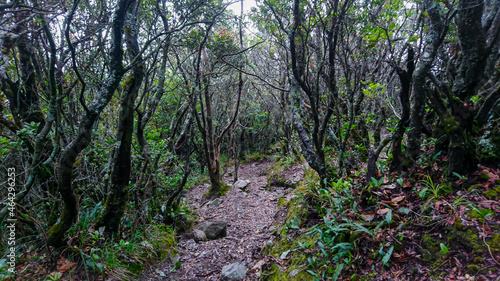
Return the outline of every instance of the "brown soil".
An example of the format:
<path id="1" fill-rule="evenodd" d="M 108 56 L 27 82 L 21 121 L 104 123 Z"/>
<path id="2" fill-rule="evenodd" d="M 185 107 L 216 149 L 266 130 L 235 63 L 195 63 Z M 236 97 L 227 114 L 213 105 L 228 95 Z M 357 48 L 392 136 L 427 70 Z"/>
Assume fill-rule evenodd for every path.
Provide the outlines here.
<path id="1" fill-rule="evenodd" d="M 233 187 L 227 194 L 221 197 L 222 201 L 219 206 L 211 206 L 211 201 L 206 200 L 204 195 L 209 188 L 208 184 L 196 186 L 186 192 L 185 196 L 191 209 L 196 211 L 199 218 L 199 223 L 206 221 L 223 220 L 228 223 L 227 236 L 218 240 L 197 243 L 187 235 L 182 235 L 178 243 L 179 253 L 174 262 L 183 262 L 179 269 L 169 272 L 174 263 L 164 262 L 147 271 L 139 280 L 194 280 L 220 280 L 220 273 L 223 266 L 236 262 L 242 263 L 248 268 L 246 280 L 260 280 L 255 271 L 263 264 L 261 250 L 267 243 L 271 243 L 275 237 L 273 235 L 274 225 L 283 222 L 286 212 L 278 212 L 278 199 L 285 196 L 291 189 L 273 186 L 270 190 L 266 190 L 267 181 L 266 170 L 271 166 L 271 162 L 254 162 L 241 165 L 239 171 L 239 179 L 249 182 L 245 191 Z M 304 170 L 300 165 L 287 169 L 282 173 L 282 177 L 299 180 L 304 176 Z M 228 184 L 232 184 L 232 177 L 226 176 L 233 171 L 231 167 L 223 180 Z"/>

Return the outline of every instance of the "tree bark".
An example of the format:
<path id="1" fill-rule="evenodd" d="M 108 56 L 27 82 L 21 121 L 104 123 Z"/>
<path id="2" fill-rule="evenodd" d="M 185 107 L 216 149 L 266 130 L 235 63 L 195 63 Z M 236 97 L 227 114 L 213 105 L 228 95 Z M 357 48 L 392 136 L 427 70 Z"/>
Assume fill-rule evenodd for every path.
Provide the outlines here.
<path id="1" fill-rule="evenodd" d="M 139 31 L 137 21 L 139 6 L 139 1 L 134 0 L 131 4 L 129 15 L 130 17 L 129 22 L 126 27 L 126 44 L 130 61 L 137 57 L 138 61 L 133 66 L 131 75 L 124 83 L 125 87 L 120 106 L 117 134 L 117 141 L 113 163 L 113 168 L 111 176 L 111 182 L 107 197 L 102 212 L 96 222 L 96 227 L 105 226 L 107 232 L 113 233 L 119 231 L 119 225 L 129 198 L 129 185 L 131 166 L 131 150 L 132 140 L 135 102 L 144 76 L 144 64 L 139 53 L 140 51 L 137 38 Z"/>
<path id="2" fill-rule="evenodd" d="M 390 166 L 390 172 L 396 172 L 401 173 L 403 166 L 403 156 L 401 150 L 402 141 L 405 131 L 407 125 L 410 117 L 410 99 L 411 79 L 414 69 L 414 52 L 411 46 L 408 46 L 407 70 L 406 71 L 402 69 L 397 65 L 392 65 L 395 67 L 400 80 L 401 85 L 400 96 L 400 100 L 402 107 L 402 113 L 400 121 L 398 122 L 398 126 L 392 138 L 393 139 L 392 148 L 392 153 L 393 157 Z"/>
<path id="3" fill-rule="evenodd" d="M 420 153 L 421 141 L 422 143 L 421 135 L 423 124 L 422 122 L 425 111 L 426 91 L 425 87 L 427 75 L 429 74 L 434 60 L 437 54 L 439 46 L 440 46 L 444 38 L 445 27 L 440 14 L 440 4 L 432 0 L 424 0 L 423 3 L 425 9 L 428 13 L 430 21 L 428 28 L 428 32 L 426 40 L 427 44 L 419 62 L 412 77 L 413 83 L 413 97 L 412 101 L 413 109 L 410 118 L 410 130 L 408 133 L 408 139 L 406 151 L 406 160 L 409 161 L 408 166 L 409 165 L 415 162 L 417 157 Z"/>
<path id="4" fill-rule="evenodd" d="M 72 184 L 74 164 L 80 153 L 90 144 L 92 135 L 92 129 L 99 116 L 111 99 L 115 90 L 124 74 L 124 70 L 122 62 L 123 58 L 122 39 L 125 15 L 131 0 L 119 0 L 114 11 L 112 26 L 110 54 L 110 71 L 105 82 L 88 108 L 88 111 L 81 120 L 78 135 L 70 142 L 62 153 L 59 162 L 58 185 L 63 201 L 63 211 L 56 224 L 53 225 L 48 232 L 48 244 L 57 247 L 64 245 L 66 231 L 71 227 L 72 223 L 76 221 L 78 214 L 78 208 L 77 199 Z"/>

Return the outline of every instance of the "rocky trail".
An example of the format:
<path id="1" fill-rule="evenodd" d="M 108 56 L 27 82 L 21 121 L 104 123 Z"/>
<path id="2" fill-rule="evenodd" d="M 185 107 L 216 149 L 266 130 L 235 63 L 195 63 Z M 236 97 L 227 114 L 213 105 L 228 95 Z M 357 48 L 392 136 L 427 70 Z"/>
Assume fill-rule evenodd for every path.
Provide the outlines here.
<path id="1" fill-rule="evenodd" d="M 287 212 L 278 212 L 278 198 L 292 196 L 286 188 L 272 186 L 269 190 L 266 190 L 267 180 L 266 171 L 273 163 L 261 161 L 240 165 L 239 174 L 239 182 L 228 192 L 222 197 L 212 200 L 205 199 L 204 194 L 209 188 L 208 184 L 193 187 L 184 194 L 191 209 L 197 212 L 199 219 L 194 231 L 181 236 L 178 246 L 179 252 L 174 261 L 161 263 L 146 272 L 139 280 L 214 280 L 242 280 L 237 278 L 232 279 L 221 273 L 224 266 L 233 266 L 229 270 L 229 275 L 237 276 L 246 270 L 246 276 L 244 280 L 259 280 L 258 272 L 264 261 L 261 250 L 267 243 L 271 243 L 274 239 L 273 232 L 276 225 L 283 222 Z M 300 180 L 304 175 L 304 170 L 300 165 L 286 169 L 284 177 L 294 180 Z M 205 232 L 207 236 L 214 235 L 211 231 L 221 230 L 226 223 L 226 236 L 215 240 L 203 241 Z M 232 177 L 226 176 L 232 172 L 231 167 L 223 180 L 229 184 L 233 184 Z M 243 181 L 249 184 L 243 188 L 236 187 Z M 180 268 L 172 270 L 176 262 Z M 203 228 L 204 232 L 198 231 Z"/>

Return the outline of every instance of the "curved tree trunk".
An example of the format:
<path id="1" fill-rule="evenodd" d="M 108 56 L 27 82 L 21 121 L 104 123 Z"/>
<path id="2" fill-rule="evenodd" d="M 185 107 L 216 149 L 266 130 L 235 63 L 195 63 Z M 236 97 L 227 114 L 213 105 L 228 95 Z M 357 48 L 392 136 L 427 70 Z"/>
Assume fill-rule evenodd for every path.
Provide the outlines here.
<path id="1" fill-rule="evenodd" d="M 134 113 L 134 106 L 144 75 L 144 66 L 140 52 L 137 39 L 138 33 L 137 17 L 139 6 L 139 1 L 134 1 L 131 5 L 129 14 L 131 18 L 127 26 L 126 38 L 129 60 L 133 61 L 136 56 L 138 61 L 134 64 L 131 75 L 125 82 L 125 87 L 120 106 L 117 134 L 117 144 L 113 161 L 113 168 L 111 176 L 111 182 L 107 197 L 102 211 L 96 223 L 96 227 L 105 226 L 107 232 L 114 232 L 118 231 L 121 218 L 124 214 L 125 208 L 129 198 L 128 187 L 130 178 L 131 164 L 131 149 L 133 129 Z"/>
<path id="2" fill-rule="evenodd" d="M 424 124 L 422 123 L 425 111 L 425 104 L 427 96 L 425 87 L 426 85 L 426 79 L 430 72 L 431 67 L 440 46 L 444 38 L 445 27 L 440 14 L 440 4 L 432 0 L 424 0 L 423 3 L 424 7 L 428 14 L 430 19 L 430 23 L 428 27 L 429 31 L 426 40 L 427 45 L 416 68 L 412 78 L 413 82 L 413 97 L 412 101 L 413 109 L 410 118 L 410 130 L 408 133 L 408 142 L 406 150 L 406 158 L 409 162 L 408 165 L 415 162 L 417 157 L 420 153 L 421 141 L 422 143 L 421 132 Z"/>
<path id="3" fill-rule="evenodd" d="M 90 144 L 92 135 L 92 130 L 99 116 L 111 99 L 115 90 L 124 74 L 124 70 L 122 62 L 123 58 L 122 39 L 125 15 L 131 0 L 119 0 L 114 11 L 112 26 L 112 33 L 110 53 L 110 71 L 105 82 L 88 108 L 80 123 L 78 135 L 71 141 L 62 153 L 59 162 L 58 185 L 63 201 L 63 211 L 56 224 L 53 225 L 48 232 L 48 244 L 56 247 L 64 245 L 65 233 L 77 219 L 78 213 L 77 199 L 72 186 L 72 175 L 75 161 L 81 152 Z"/>
<path id="4" fill-rule="evenodd" d="M 396 172 L 401 173 L 403 166 L 403 156 L 401 152 L 401 148 L 403 137 L 405 132 L 405 128 L 408 124 L 410 116 L 410 100 L 411 78 L 413 73 L 414 67 L 414 51 L 410 45 L 408 51 L 407 67 L 406 71 L 395 65 L 392 66 L 395 67 L 400 80 L 401 85 L 400 96 L 400 100 L 402 107 L 402 115 L 400 120 L 396 131 L 393 136 L 392 151 L 393 158 L 390 164 L 390 172 Z"/>

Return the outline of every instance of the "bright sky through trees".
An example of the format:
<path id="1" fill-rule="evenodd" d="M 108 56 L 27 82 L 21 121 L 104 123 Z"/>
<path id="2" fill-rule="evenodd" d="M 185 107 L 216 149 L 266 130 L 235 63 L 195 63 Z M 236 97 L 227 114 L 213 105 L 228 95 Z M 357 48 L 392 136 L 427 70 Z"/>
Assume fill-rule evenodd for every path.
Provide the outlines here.
<path id="1" fill-rule="evenodd" d="M 245 14 L 249 12 L 252 7 L 256 7 L 256 1 L 254 0 L 244 0 L 243 7 L 244 12 Z M 228 5 L 228 9 L 232 10 L 235 15 L 239 15 L 241 11 L 241 5 L 240 1 L 236 1 L 238 2 L 235 2 L 229 6 Z"/>

